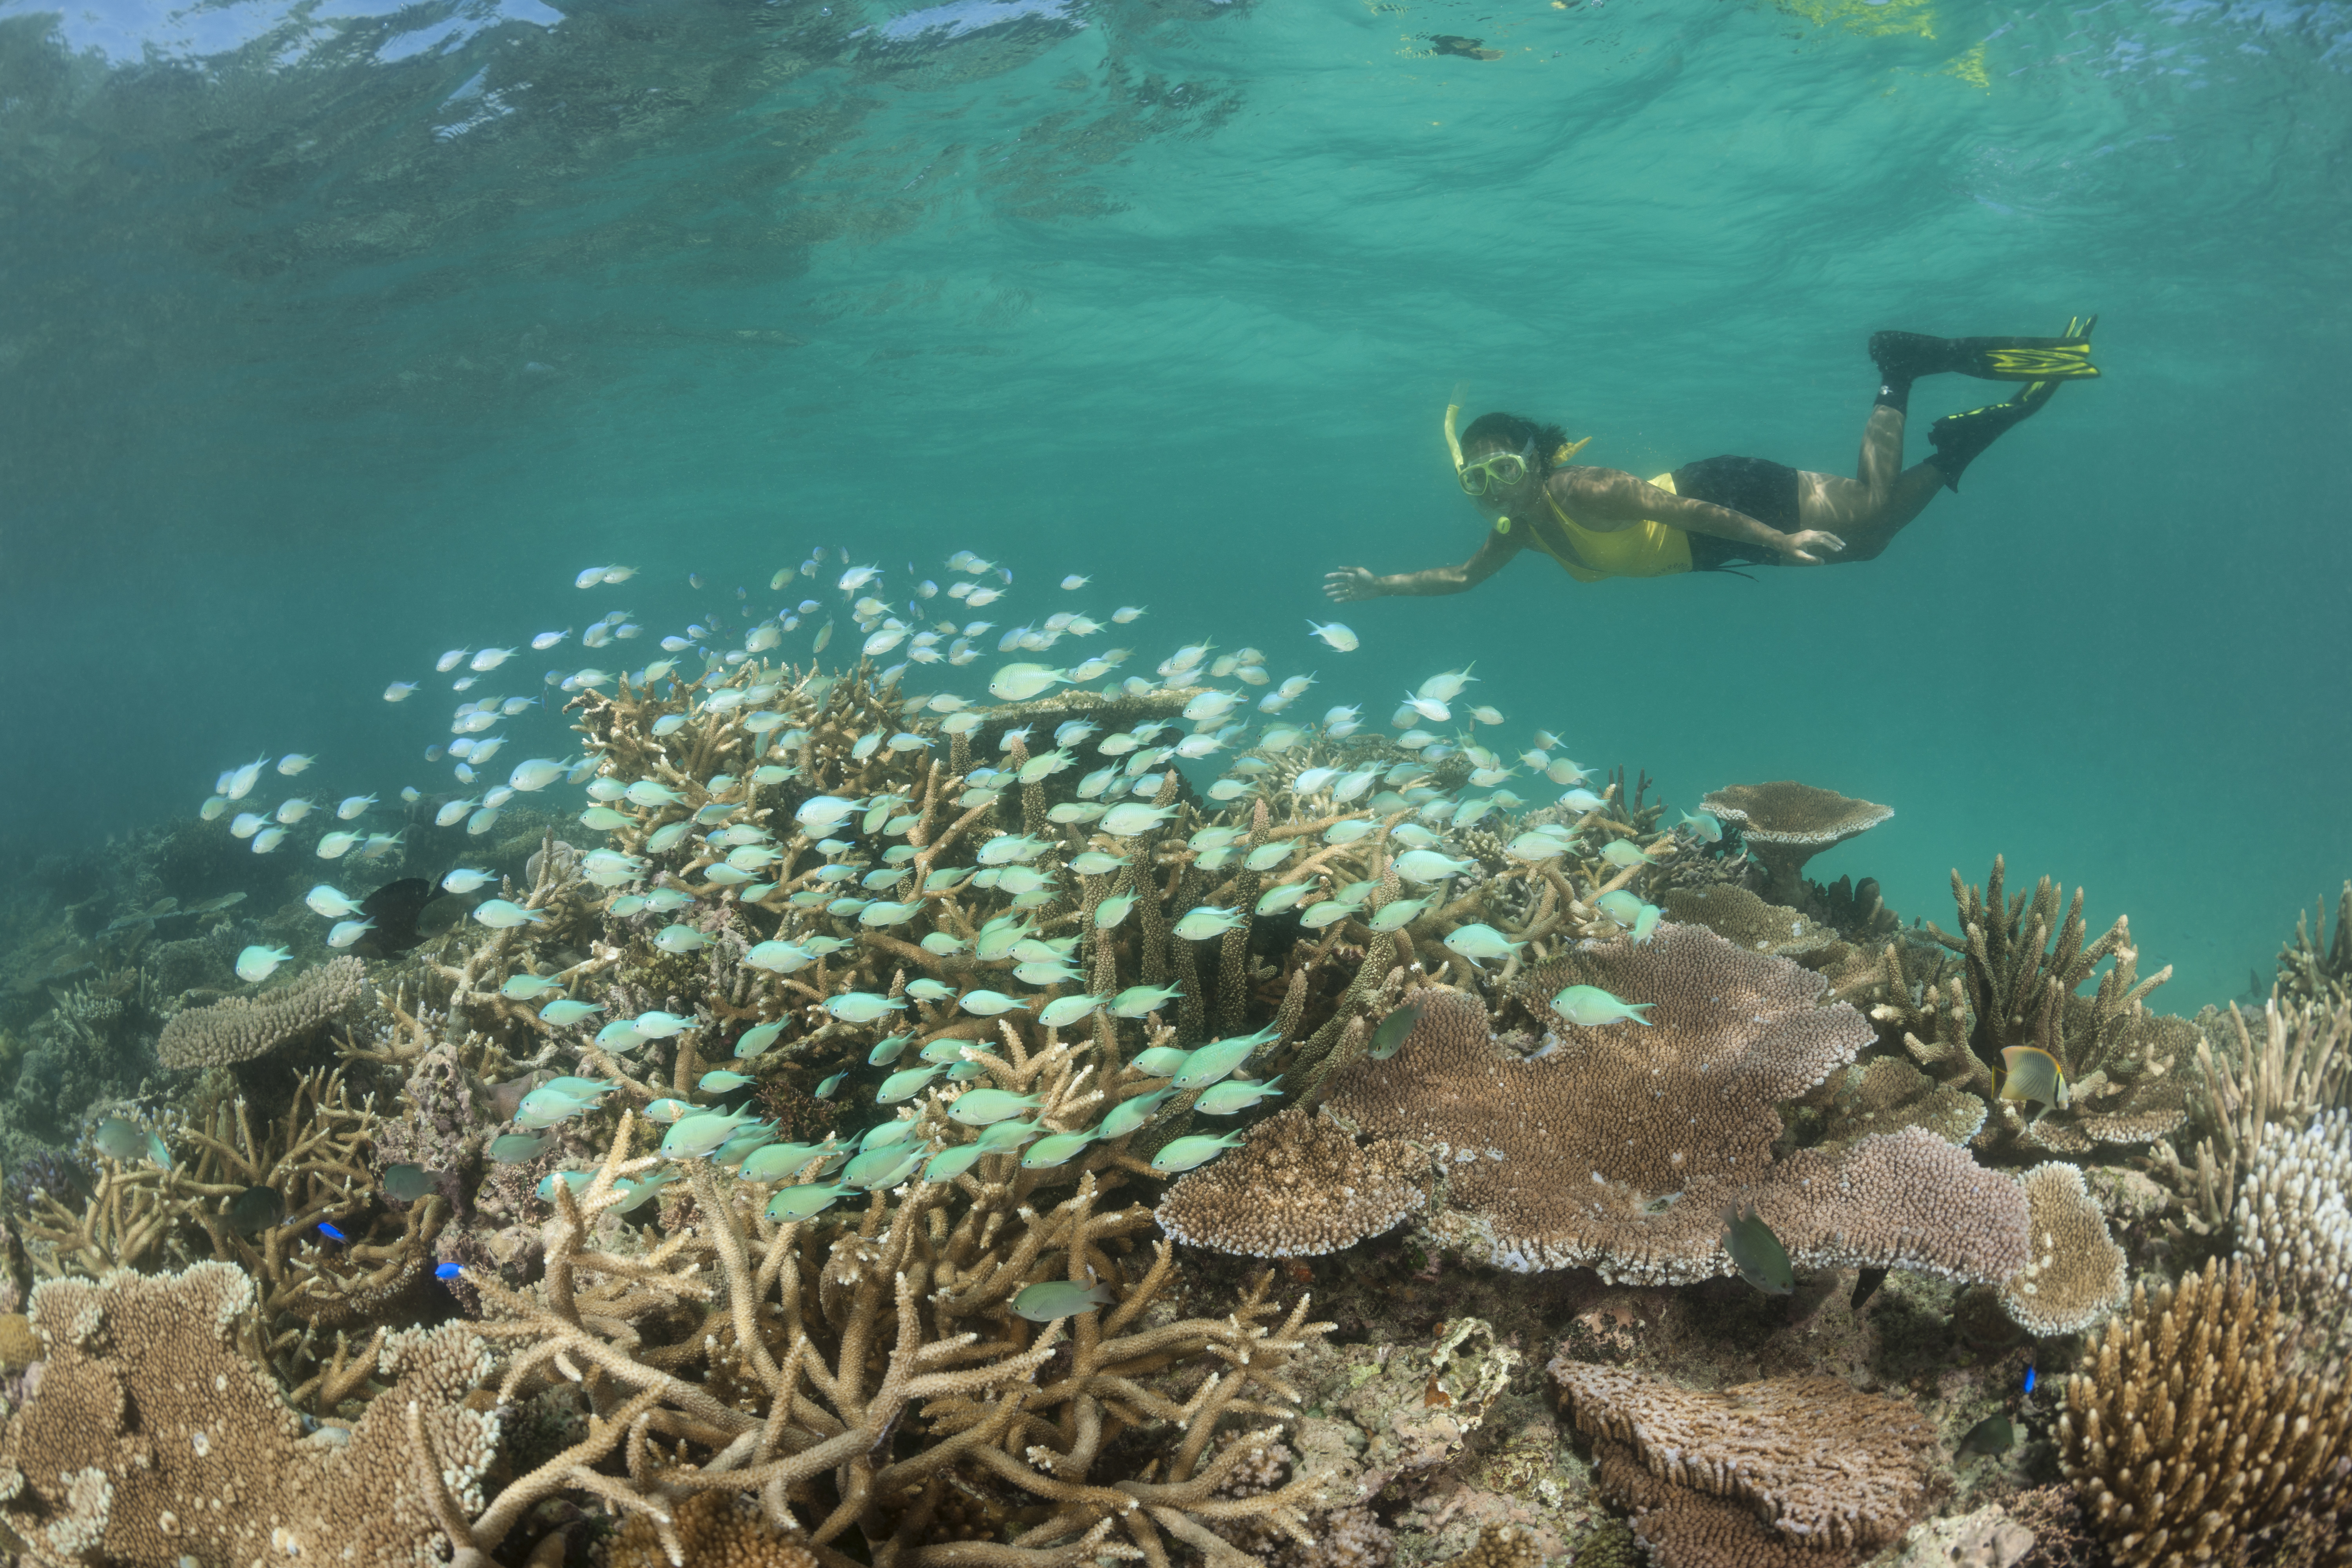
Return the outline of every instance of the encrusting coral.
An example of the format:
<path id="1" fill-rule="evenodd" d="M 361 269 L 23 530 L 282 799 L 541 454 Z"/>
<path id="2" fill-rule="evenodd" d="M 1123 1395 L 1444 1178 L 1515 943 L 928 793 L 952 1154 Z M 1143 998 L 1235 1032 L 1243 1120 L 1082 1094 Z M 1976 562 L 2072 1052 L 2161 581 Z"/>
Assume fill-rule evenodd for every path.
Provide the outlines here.
<path id="1" fill-rule="evenodd" d="M 2256 1269 L 2212 1260 L 2175 1287 L 2137 1285 L 2128 1314 L 2113 1319 L 2091 1348 L 2085 1369 L 2067 1378 L 2056 1434 L 2060 1464 L 2080 1495 L 2087 1521 L 2119 1568 L 2182 1568 L 2205 1562 L 2263 1562 L 2262 1550 L 2298 1532 L 2335 1544 L 2324 1556 L 2340 1561 L 2352 1489 L 2352 1400 L 2339 1364 L 2321 1373 L 2290 1371 L 2275 1300 Z"/>
<path id="2" fill-rule="evenodd" d="M 362 1000 L 369 985 L 361 960 L 345 955 L 311 969 L 287 984 L 256 997 L 233 997 L 205 1006 L 184 1009 L 166 1022 L 158 1041 L 158 1053 L 166 1067 L 186 1068 L 218 1067 L 250 1061 L 321 1030 Z"/>
<path id="3" fill-rule="evenodd" d="M 1705 1568 L 1741 1563 L 1830 1564 L 1847 1561 L 1899 1537 L 1927 1502 L 1936 1429 L 1905 1401 L 1858 1391 L 1826 1376 L 1771 1379 L 1715 1391 L 1686 1389 L 1648 1373 L 1561 1358 L 1548 1369 L 1578 1430 L 1593 1442 L 1603 1490 L 1633 1512 L 1633 1529 L 1663 1568 Z"/>

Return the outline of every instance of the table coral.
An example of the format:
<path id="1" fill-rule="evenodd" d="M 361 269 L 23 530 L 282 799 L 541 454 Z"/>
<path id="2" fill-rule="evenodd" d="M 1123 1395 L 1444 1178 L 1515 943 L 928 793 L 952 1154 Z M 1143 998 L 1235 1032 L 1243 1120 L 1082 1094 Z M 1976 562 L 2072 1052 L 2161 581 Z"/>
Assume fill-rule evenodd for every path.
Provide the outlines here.
<path id="1" fill-rule="evenodd" d="M 2000 1283 L 2000 1301 L 2013 1321 L 2040 1337 L 2074 1333 L 2094 1325 L 2123 1304 L 2127 1286 L 2127 1264 L 2124 1252 L 2109 1236 L 2105 1215 L 2090 1194 L 2080 1168 L 2065 1162 L 2048 1162 L 2019 1177 L 2031 1210 L 2032 1258 L 2025 1267 Z"/>
<path id="2" fill-rule="evenodd" d="M 205 1006 L 184 1009 L 166 1022 L 158 1041 L 158 1053 L 166 1067 L 184 1068 L 225 1066 L 253 1060 L 320 1030 L 360 1001 L 369 987 L 361 960 L 343 955 L 309 971 L 285 985 L 255 997 L 234 997 Z"/>
<path id="3" fill-rule="evenodd" d="M 1776 1163 L 1780 1103 L 1815 1087 L 1871 1037 L 1868 1026 L 1845 1005 L 1821 1006 L 1822 979 L 1785 961 L 1743 952 L 1702 928 L 1666 924 L 1646 942 L 1600 943 L 1528 972 L 1516 992 L 1532 1010 L 1567 983 L 1601 984 L 1621 996 L 1654 1002 L 1654 1026 L 1582 1028 L 1556 1018 L 1558 1045 L 1526 1059 L 1497 1044 L 1476 996 L 1433 986 L 1417 993 L 1423 1011 L 1393 1058 L 1357 1060 L 1332 1079 L 1325 1102 L 1337 1125 L 1365 1142 L 1359 1161 L 1391 1144 L 1422 1152 L 1438 1173 L 1424 1226 L 1444 1245 L 1512 1268 L 1596 1268 L 1610 1279 L 1675 1284 L 1731 1273 L 1717 1215 L 1735 1202 L 1757 1205 L 1801 1265 L 1919 1267 L 1965 1279 L 1999 1279 L 2025 1263 L 2025 1202 L 2012 1182 L 1976 1167 L 1967 1153 L 1918 1127 L 1858 1140 L 1836 1155 L 1806 1150 Z M 1165 1204 L 1194 1237 L 1264 1245 L 1265 1223 L 1234 1210 L 1302 1165 L 1294 1122 L 1177 1184 Z M 1290 1209 L 1311 1205 L 1315 1194 L 1302 1182 L 1282 1186 L 1285 1236 L 1310 1231 Z M 1358 1194 L 1325 1189 L 1323 1224 L 1333 1212 L 1359 1208 Z"/>
<path id="4" fill-rule="evenodd" d="M 1894 816 L 1891 808 L 1793 781 L 1778 781 L 1759 784 L 1727 786 L 1703 797 L 1701 809 L 1737 827 L 1748 854 L 1771 873 L 1768 894 L 1776 903 L 1795 906 L 1808 901 L 1802 868 L 1813 856 L 1872 828 Z"/>
<path id="5" fill-rule="evenodd" d="M 479 1507 L 479 1482 L 496 1453 L 499 1417 L 465 1401 L 490 1363 L 479 1341 L 461 1324 L 389 1338 L 381 1370 L 394 1381 L 353 1426 L 305 1433 L 278 1385 L 235 1348 L 257 1305 L 250 1278 L 233 1265 L 208 1262 L 157 1278 L 121 1270 L 97 1281 L 51 1280 L 35 1288 L 29 1315 L 47 1351 L 37 1394 L 10 1417 L 0 1441 L 0 1515 L 44 1567 L 176 1568 L 189 1561 L 242 1563 L 313 1558 L 365 1568 L 419 1568 L 437 1561 L 445 1496 Z M 418 1457 L 437 1455 L 432 1490 L 421 1482 Z"/>
<path id="6" fill-rule="evenodd" d="M 1595 1441 L 1603 1489 L 1635 1511 L 1635 1529 L 1662 1560 L 1679 1568 L 1714 1563 L 1832 1563 L 1899 1538 L 1925 1507 L 1933 1473 L 1934 1426 L 1905 1401 L 1858 1391 L 1824 1376 L 1770 1379 L 1717 1391 L 1685 1389 L 1647 1373 L 1559 1358 L 1548 1368 L 1579 1431 Z"/>

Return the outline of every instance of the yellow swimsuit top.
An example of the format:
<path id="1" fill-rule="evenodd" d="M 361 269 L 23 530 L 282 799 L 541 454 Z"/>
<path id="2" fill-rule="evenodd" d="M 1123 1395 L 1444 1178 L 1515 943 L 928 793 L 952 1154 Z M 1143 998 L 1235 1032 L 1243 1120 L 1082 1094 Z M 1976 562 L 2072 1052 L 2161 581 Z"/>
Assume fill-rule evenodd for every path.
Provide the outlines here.
<path id="1" fill-rule="evenodd" d="M 1573 558 L 1552 546 L 1539 528 L 1528 528 L 1528 539 L 1579 582 L 1592 583 L 1610 577 L 1654 577 L 1686 573 L 1694 569 L 1687 532 L 1651 520 L 1620 531 L 1593 531 L 1577 524 L 1562 511 L 1546 486 L 1544 495 L 1556 521 L 1576 552 Z M 1654 477 L 1650 483 L 1670 493 L 1677 493 L 1671 472 Z"/>

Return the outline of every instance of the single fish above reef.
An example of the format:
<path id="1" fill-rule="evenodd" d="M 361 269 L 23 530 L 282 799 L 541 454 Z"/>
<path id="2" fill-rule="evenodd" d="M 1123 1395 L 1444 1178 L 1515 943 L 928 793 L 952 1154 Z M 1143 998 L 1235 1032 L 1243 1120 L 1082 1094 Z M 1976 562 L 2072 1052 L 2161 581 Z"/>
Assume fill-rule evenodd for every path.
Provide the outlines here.
<path id="1" fill-rule="evenodd" d="M 362 911 L 360 904 L 330 885 L 320 884 L 313 887 L 305 896 L 304 901 L 314 913 L 327 919 L 341 919 L 357 915 Z"/>
<path id="2" fill-rule="evenodd" d="M 1335 622 L 1318 625 L 1309 618 L 1310 636 L 1318 637 L 1336 651 L 1352 651 L 1360 647 L 1360 639 L 1352 630 L 1343 624 Z"/>
<path id="3" fill-rule="evenodd" d="M 1751 1205 L 1744 1217 L 1736 1206 L 1722 1215 L 1727 1227 L 1721 1242 L 1739 1273 L 1754 1288 L 1768 1294 L 1787 1295 L 1793 1291 L 1794 1279 L 1790 1260 L 1780 1239 Z"/>
<path id="4" fill-rule="evenodd" d="M 1234 1132 L 1216 1136 L 1194 1135 L 1179 1138 L 1161 1147 L 1150 1160 L 1150 1167 L 1156 1173 L 1166 1175 L 1191 1170 L 1209 1162 L 1225 1150 L 1240 1146 L 1244 1141 L 1242 1134 Z"/>
<path id="5" fill-rule="evenodd" d="M 1566 988 L 1553 997 L 1551 1007 L 1569 1022 L 1589 1027 L 1600 1026 L 1622 1020 L 1648 1026 L 1653 1022 L 1641 1014 L 1655 1003 L 1627 1004 L 1600 987 L 1579 984 Z"/>
<path id="6" fill-rule="evenodd" d="M 235 963 L 235 972 L 239 979 L 250 984 L 257 984 L 268 979 L 283 963 L 291 960 L 292 955 L 289 950 L 256 944 L 243 948 Z"/>
<path id="7" fill-rule="evenodd" d="M 2062 1065 L 2049 1053 L 2036 1047 L 2014 1046 L 2002 1048 L 2004 1071 L 1998 1097 L 2001 1100 L 2041 1102 L 2062 1108 L 2068 1104 L 2070 1099 Z"/>
<path id="8" fill-rule="evenodd" d="M 1688 827 L 1695 837 L 1704 842 L 1716 843 L 1721 840 L 1722 827 L 1718 819 L 1707 813 L 1694 814 L 1683 813 L 1677 826 Z"/>

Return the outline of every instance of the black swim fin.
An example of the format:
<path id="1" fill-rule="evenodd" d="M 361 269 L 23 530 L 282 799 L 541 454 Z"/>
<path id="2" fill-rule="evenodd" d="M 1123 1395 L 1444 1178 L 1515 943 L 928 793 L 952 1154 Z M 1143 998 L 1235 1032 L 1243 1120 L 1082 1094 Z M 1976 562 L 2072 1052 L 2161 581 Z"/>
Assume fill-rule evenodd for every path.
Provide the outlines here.
<path id="1" fill-rule="evenodd" d="M 1969 464 L 2004 433 L 2042 408 L 2063 380 L 2074 378 L 2073 374 L 2030 381 L 2009 400 L 1939 418 L 1929 428 L 1929 441 L 1935 450 L 1925 461 L 1937 469 L 1947 488 L 1957 493 L 1959 479 Z M 2097 319 L 2071 318 L 2065 336 L 2058 340 L 2008 340 L 2080 343 L 2086 367 L 2090 333 Z M 1907 334 L 1880 334 L 1884 336 L 1911 336 Z M 1993 340 L 1960 340 L 1982 342 Z"/>
<path id="2" fill-rule="evenodd" d="M 1880 331 L 1871 336 L 1870 355 L 1888 381 L 1906 381 L 1926 374 L 1957 373 L 1984 379 L 2025 382 L 2096 377 L 2100 373 L 2089 361 L 2090 344 L 2086 330 L 2060 337 L 1979 337 L 1949 339 L 1900 331 Z"/>

